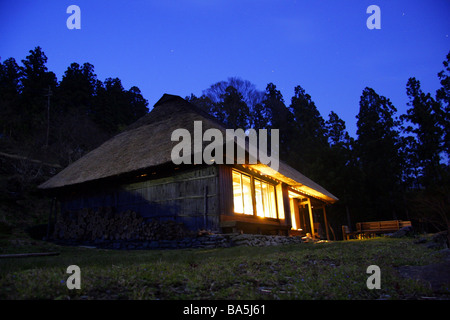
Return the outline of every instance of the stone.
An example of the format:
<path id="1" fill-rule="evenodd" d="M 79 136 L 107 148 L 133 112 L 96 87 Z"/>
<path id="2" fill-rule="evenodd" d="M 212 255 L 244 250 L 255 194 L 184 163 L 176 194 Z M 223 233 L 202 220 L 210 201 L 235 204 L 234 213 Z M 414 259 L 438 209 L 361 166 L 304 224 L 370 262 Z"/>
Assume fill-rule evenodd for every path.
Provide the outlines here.
<path id="1" fill-rule="evenodd" d="M 166 249 L 189 248 L 226 248 L 234 246 L 275 246 L 287 244 L 295 244 L 305 242 L 299 237 L 280 236 L 270 235 L 248 234 L 239 234 L 210 234 L 169 240 L 169 239 L 152 240 L 144 239 L 132 241 L 128 240 L 114 240 L 110 239 L 106 240 L 79 241 L 69 240 L 57 240 L 61 243 L 72 245 L 80 245 L 90 246 L 94 245 L 98 248 L 122 250 L 139 249 Z"/>
<path id="2" fill-rule="evenodd" d="M 433 235 L 428 243 L 425 244 L 425 246 L 429 249 L 434 249 L 438 250 L 440 249 L 444 249 L 448 248 L 447 241 L 447 231 L 442 231 L 444 232 L 440 232 Z"/>
<path id="3" fill-rule="evenodd" d="M 395 238 L 399 238 L 404 237 L 409 235 L 413 232 L 413 228 L 410 226 L 406 226 L 391 234 L 391 237 Z"/>

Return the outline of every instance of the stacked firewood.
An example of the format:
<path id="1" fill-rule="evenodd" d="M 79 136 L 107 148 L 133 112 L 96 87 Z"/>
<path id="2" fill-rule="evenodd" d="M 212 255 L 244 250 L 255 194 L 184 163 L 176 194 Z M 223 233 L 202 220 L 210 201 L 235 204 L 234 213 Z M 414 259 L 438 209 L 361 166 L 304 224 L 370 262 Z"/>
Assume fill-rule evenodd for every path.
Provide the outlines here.
<path id="1" fill-rule="evenodd" d="M 157 220 L 146 220 L 139 214 L 130 210 L 123 212 L 117 213 L 111 208 L 101 208 L 96 211 L 88 209 L 84 209 L 77 211 L 60 214 L 55 225 L 54 237 L 57 239 L 72 240 L 95 240 L 99 239 L 106 240 L 172 240 L 182 238 L 190 235 L 190 232 L 180 223 L 175 222 L 171 220 L 161 222 Z"/>

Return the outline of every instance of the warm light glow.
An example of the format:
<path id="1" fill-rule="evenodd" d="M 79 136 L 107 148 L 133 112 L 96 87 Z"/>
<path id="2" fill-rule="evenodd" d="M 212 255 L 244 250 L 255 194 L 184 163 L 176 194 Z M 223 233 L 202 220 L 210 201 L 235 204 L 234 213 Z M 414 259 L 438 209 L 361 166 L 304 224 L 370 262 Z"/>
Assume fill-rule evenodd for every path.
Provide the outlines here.
<path id="1" fill-rule="evenodd" d="M 244 214 L 251 215 L 255 214 L 259 217 L 264 218 L 277 218 L 277 204 L 276 199 L 275 186 L 266 182 L 249 176 L 234 170 L 232 171 L 233 189 L 234 212 Z M 255 208 L 253 208 L 253 203 L 255 203 Z M 252 201 L 254 196 L 254 202 Z"/>
<path id="2" fill-rule="evenodd" d="M 255 191 L 255 195 L 257 214 L 260 217 L 264 217 L 277 218 L 276 214 L 276 210 L 275 203 L 276 205 L 275 194 L 275 190 L 274 186 L 262 181 L 255 179 L 254 181 Z"/>
<path id="3" fill-rule="evenodd" d="M 296 215 L 295 213 L 296 211 L 294 206 L 295 206 L 294 200 L 291 197 L 290 200 L 290 209 L 291 215 L 292 229 L 294 230 L 298 230 L 299 228 L 297 221 Z"/>
<path id="4" fill-rule="evenodd" d="M 242 176 L 243 195 L 244 207 L 244 213 L 249 215 L 253 215 L 253 207 L 251 189 L 251 179 L 249 176 L 243 175 Z"/>
<path id="5" fill-rule="evenodd" d="M 233 171 L 233 187 L 234 207 L 234 212 L 238 213 L 242 213 L 244 212 L 243 207 L 242 194 L 241 179 L 241 175 L 238 173 Z"/>
<path id="6" fill-rule="evenodd" d="M 235 171 L 232 172 L 233 180 L 233 187 L 234 209 L 234 213 L 241 213 L 251 215 L 253 215 L 253 206 L 251 190 L 251 178 L 248 176 Z"/>
<path id="7" fill-rule="evenodd" d="M 309 197 L 312 197 L 328 203 L 332 203 L 336 202 L 336 200 L 325 194 L 319 191 L 314 188 L 299 182 L 290 178 L 281 172 L 276 171 L 266 165 L 263 164 L 251 165 L 251 169 L 256 169 L 258 173 L 266 175 L 278 183 L 283 182 L 289 185 L 289 187 L 298 192 Z"/>
<path id="8" fill-rule="evenodd" d="M 289 198 L 292 199 L 290 198 L 295 198 L 299 197 L 299 195 L 295 193 L 293 193 L 293 192 L 289 190 L 288 193 Z"/>

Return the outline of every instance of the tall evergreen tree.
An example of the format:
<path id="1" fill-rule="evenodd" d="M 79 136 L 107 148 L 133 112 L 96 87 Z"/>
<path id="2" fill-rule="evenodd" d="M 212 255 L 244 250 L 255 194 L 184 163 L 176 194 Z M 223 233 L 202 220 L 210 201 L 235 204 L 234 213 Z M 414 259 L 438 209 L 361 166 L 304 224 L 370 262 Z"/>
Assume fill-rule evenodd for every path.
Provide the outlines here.
<path id="1" fill-rule="evenodd" d="M 147 108 L 148 102 L 142 96 L 141 92 L 137 87 L 133 87 L 128 91 L 124 89 L 121 80 L 117 78 L 108 78 L 102 83 L 97 81 L 96 94 L 92 110 L 92 116 L 94 121 L 104 130 L 110 134 L 114 134 L 120 132 L 127 126 L 147 113 L 149 108 Z"/>
<path id="2" fill-rule="evenodd" d="M 132 86 L 126 93 L 127 99 L 129 104 L 129 108 L 125 110 L 127 121 L 127 125 L 137 120 L 144 115 L 149 112 L 148 105 L 148 101 L 144 98 L 140 89 L 136 86 Z"/>
<path id="3" fill-rule="evenodd" d="M 263 103 L 258 103 L 253 107 L 253 111 L 251 114 L 251 124 L 252 128 L 256 130 L 263 129 L 268 129 L 269 127 L 269 119 L 267 111 Z"/>
<path id="4" fill-rule="evenodd" d="M 20 69 L 14 58 L 10 58 L 1 63 L 0 61 L 0 133 L 6 136 L 13 137 L 20 131 L 20 116 L 22 111 L 20 108 L 19 99 L 21 91 L 20 73 Z"/>
<path id="5" fill-rule="evenodd" d="M 294 91 L 294 95 L 291 99 L 291 103 L 289 108 L 293 114 L 295 126 L 295 140 L 293 140 L 292 147 L 296 149 L 297 162 L 301 171 L 313 179 L 320 182 L 323 180 L 323 173 L 325 169 L 322 159 L 328 147 L 326 135 L 325 122 L 312 99 L 301 86 L 297 86 Z"/>
<path id="6" fill-rule="evenodd" d="M 22 134 L 33 140 L 32 144 L 47 146 L 50 125 L 50 116 L 51 112 L 49 100 L 57 85 L 57 79 L 54 73 L 48 70 L 46 65 L 48 58 L 39 46 L 30 51 L 28 56 L 22 60 L 22 66 L 20 67 L 22 90 L 20 97 L 21 121 L 23 129 Z"/>
<path id="7" fill-rule="evenodd" d="M 87 152 L 96 147 L 109 137 L 92 121 L 92 114 L 94 106 L 94 100 L 96 93 L 96 86 L 99 81 L 94 71 L 94 66 L 88 63 L 84 63 L 81 67 L 78 63 L 72 63 L 66 70 L 57 88 L 53 97 L 51 120 L 52 125 L 50 139 L 51 148 L 56 154 L 60 163 L 64 165 L 68 165 L 82 156 Z"/>
<path id="8" fill-rule="evenodd" d="M 354 141 L 347 131 L 345 122 L 333 111 L 331 111 L 325 125 L 327 134 L 326 135 L 330 146 L 323 160 L 325 164 L 326 172 L 326 177 L 324 180 L 324 186 L 339 198 L 339 202 L 334 205 L 331 209 L 334 214 L 332 216 L 338 225 L 346 224 L 353 229 L 353 221 L 352 217 L 355 213 L 361 211 L 356 207 L 357 199 L 353 195 L 357 194 L 361 187 L 360 172 L 356 164 L 353 147 Z"/>
<path id="9" fill-rule="evenodd" d="M 311 97 L 300 85 L 294 88 L 294 95 L 291 100 L 290 109 L 294 116 L 298 132 L 303 139 L 308 140 L 304 143 L 317 142 L 325 145 L 325 122 Z"/>
<path id="10" fill-rule="evenodd" d="M 440 119 L 442 115 L 439 104 L 429 93 L 425 94 L 421 89 L 419 81 L 414 78 L 409 78 L 407 85 L 407 94 L 410 100 L 408 103 L 409 108 L 406 114 L 400 117 L 410 123 L 405 129 L 406 133 L 413 134 L 414 140 L 410 140 L 413 153 L 417 158 L 417 162 L 419 169 L 420 182 L 423 187 L 427 187 L 439 181 L 440 177 L 440 166 L 441 154 L 443 147 L 443 130 L 440 124 Z"/>
<path id="11" fill-rule="evenodd" d="M 450 245 L 450 158 L 449 150 L 450 146 L 449 140 L 450 136 L 450 51 L 444 62 L 444 70 L 438 73 L 441 86 L 437 91 L 435 100 L 429 93 L 424 93 L 420 86 L 420 82 L 414 78 L 409 79 L 407 85 L 407 93 L 410 99 L 407 112 L 402 118 L 409 123 L 405 130 L 410 136 L 410 158 L 415 160 L 412 164 L 418 168 L 415 173 L 419 182 L 418 187 L 409 191 L 412 215 L 429 225 L 433 226 L 437 230 L 447 230 L 447 244 Z"/>
<path id="12" fill-rule="evenodd" d="M 329 120 L 327 120 L 325 125 L 329 144 L 332 146 L 348 145 L 350 141 L 350 136 L 346 130 L 346 126 L 344 121 L 332 110 L 329 115 Z"/>
<path id="13" fill-rule="evenodd" d="M 88 114 L 92 113 L 93 104 L 93 100 L 96 93 L 97 77 L 94 71 L 94 66 L 89 63 L 84 63 L 82 67 L 77 63 L 72 63 L 67 69 L 64 74 L 57 90 L 56 95 L 58 107 L 60 108 L 60 112 L 75 114 Z"/>
<path id="14" fill-rule="evenodd" d="M 57 85 L 57 80 L 55 75 L 53 72 L 49 71 L 46 65 L 48 58 L 39 46 L 33 50 L 29 50 L 30 54 L 22 61 L 23 66 L 20 67 L 22 88 L 21 99 L 22 106 L 25 108 L 28 120 L 32 121 L 32 124 L 42 125 L 45 121 L 46 112 L 42 111 L 47 109 L 47 99 L 46 94 L 49 94 L 49 89 L 54 91 Z"/>
<path id="15" fill-rule="evenodd" d="M 265 123 L 265 128 L 270 129 L 275 129 L 279 130 L 279 147 L 281 159 L 293 165 L 295 164 L 295 156 L 293 158 L 292 147 L 294 124 L 294 118 L 292 114 L 285 104 L 283 96 L 273 83 L 269 83 L 266 88 L 264 99 L 261 105 L 261 114 L 262 116 L 261 123 Z"/>
<path id="16" fill-rule="evenodd" d="M 360 108 L 357 118 L 357 139 L 355 142 L 355 150 L 359 166 L 363 175 L 363 179 L 364 187 L 361 191 L 360 199 L 365 199 L 367 205 L 366 210 L 367 216 L 378 219 L 383 218 L 395 218 L 398 213 L 396 205 L 400 190 L 401 169 L 399 153 L 400 142 L 398 129 L 399 123 L 394 117 L 397 110 L 392 104 L 389 99 L 379 95 L 371 88 L 365 88 L 360 99 Z"/>
<path id="17" fill-rule="evenodd" d="M 441 88 L 438 89 L 436 95 L 436 99 L 440 106 L 440 115 L 439 119 L 441 126 L 443 129 L 443 149 L 447 157 L 447 162 L 450 166 L 450 51 L 446 57 L 446 61 L 443 61 L 444 69 L 437 74 L 440 80 Z"/>

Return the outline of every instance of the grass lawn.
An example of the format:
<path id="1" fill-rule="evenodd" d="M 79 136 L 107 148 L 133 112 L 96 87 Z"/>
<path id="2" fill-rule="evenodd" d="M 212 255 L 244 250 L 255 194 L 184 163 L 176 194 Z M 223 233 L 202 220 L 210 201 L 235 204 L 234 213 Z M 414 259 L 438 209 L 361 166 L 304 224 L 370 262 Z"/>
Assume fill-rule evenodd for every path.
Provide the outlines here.
<path id="1" fill-rule="evenodd" d="M 358 240 L 323 243 L 311 243 L 266 247 L 238 247 L 214 249 L 152 250 L 118 251 L 76 247 L 65 247 L 39 241 L 2 239 L 0 243 L 0 253 L 59 251 L 59 256 L 0 259 L 0 300 L 43 299 L 159 299 L 163 300 L 182 299 L 231 299 L 235 300 L 248 299 L 308 299 L 356 300 L 391 299 L 420 299 L 433 296 L 429 286 L 416 280 L 402 278 L 397 271 L 397 267 L 409 265 L 425 265 L 438 262 L 440 258 L 439 252 L 414 243 L 412 238 L 394 239 L 384 237 L 367 240 Z M 68 265 L 78 265 L 81 270 L 81 289 L 68 290 L 66 283 L 69 276 L 66 272 Z M 366 282 L 369 276 L 366 272 L 369 265 L 378 265 L 381 271 L 381 289 L 368 290 Z"/>

